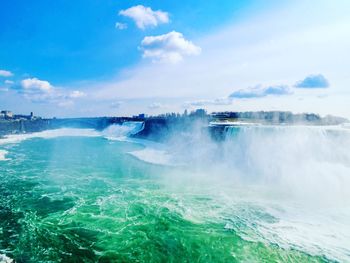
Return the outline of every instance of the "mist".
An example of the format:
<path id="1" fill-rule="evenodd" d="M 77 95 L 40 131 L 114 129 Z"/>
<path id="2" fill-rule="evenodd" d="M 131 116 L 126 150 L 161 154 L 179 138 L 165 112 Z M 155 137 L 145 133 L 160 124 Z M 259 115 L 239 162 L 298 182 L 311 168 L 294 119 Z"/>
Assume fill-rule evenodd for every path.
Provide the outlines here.
<path id="1" fill-rule="evenodd" d="M 146 193 L 165 197 L 164 201 L 157 201 L 157 205 L 180 215 L 184 219 L 196 224 L 219 223 L 227 231 L 233 231 L 248 241 L 277 244 L 281 248 L 302 250 L 312 255 L 324 255 L 327 259 L 338 260 L 348 258 L 350 234 L 350 227 L 348 221 L 350 214 L 349 199 L 350 175 L 350 131 L 347 126 L 318 126 L 246 125 L 226 126 L 220 128 L 223 136 L 215 137 L 205 122 L 197 121 L 174 125 L 171 129 L 159 130 L 153 141 L 138 137 L 145 127 L 144 122 L 127 122 L 112 125 L 101 131 L 85 129 L 62 129 L 23 135 L 10 135 L 2 138 L 2 162 L 14 162 L 12 153 L 13 147 L 23 141 L 38 138 L 50 140 L 60 137 L 87 137 L 96 146 L 103 141 L 111 155 L 107 157 L 98 156 L 98 160 L 102 161 L 108 157 L 108 167 L 114 167 L 113 162 L 119 163 L 130 155 L 134 160 L 131 166 L 119 167 L 123 172 L 120 176 L 129 177 L 137 170 L 147 171 L 147 180 L 134 179 L 143 189 L 150 179 L 158 190 L 147 190 Z M 79 166 L 83 158 L 71 154 L 75 153 L 84 156 L 88 141 L 81 140 L 73 145 L 83 147 L 72 150 L 62 148 L 59 143 L 53 143 L 49 157 L 48 169 L 52 172 L 45 179 L 61 187 L 64 192 L 77 184 L 70 185 L 76 180 L 83 182 L 99 182 L 96 191 L 102 191 L 106 186 L 111 187 L 115 184 L 111 179 L 117 175 L 111 174 L 109 179 L 102 174 L 86 174 L 80 179 L 74 177 L 74 169 L 66 175 L 56 174 L 57 159 L 63 161 L 70 167 Z M 106 164 L 91 160 L 99 170 Z M 72 209 L 78 209 L 81 205 L 79 201 Z M 97 154 L 90 152 L 84 159 Z M 112 152 L 118 149 L 125 149 L 125 152 Z M 112 200 L 116 199 L 113 194 L 107 198 Z M 66 157 L 61 156 L 68 150 Z M 70 156 L 76 160 L 69 160 Z"/>
<path id="2" fill-rule="evenodd" d="M 226 228 L 237 231 L 250 240 L 276 243 L 281 247 L 292 248 L 305 247 L 312 255 L 322 253 L 333 259 L 340 259 L 346 257 L 349 245 L 350 229 L 347 219 L 350 215 L 349 198 L 350 176 L 350 130 L 342 126 L 278 126 L 270 125 L 234 126 L 225 127 L 223 140 L 214 139 L 203 124 L 199 122 L 188 127 L 183 127 L 172 131 L 168 139 L 159 144 L 145 144 L 146 149 L 138 151 L 143 155 L 133 155 L 147 162 L 175 167 L 160 175 L 158 179 L 165 189 L 179 200 L 182 205 L 175 207 L 171 207 L 190 220 L 197 222 L 204 222 L 216 220 L 226 222 Z M 206 200 L 205 205 L 197 202 L 202 199 Z M 262 220 L 261 215 L 267 218 Z"/>

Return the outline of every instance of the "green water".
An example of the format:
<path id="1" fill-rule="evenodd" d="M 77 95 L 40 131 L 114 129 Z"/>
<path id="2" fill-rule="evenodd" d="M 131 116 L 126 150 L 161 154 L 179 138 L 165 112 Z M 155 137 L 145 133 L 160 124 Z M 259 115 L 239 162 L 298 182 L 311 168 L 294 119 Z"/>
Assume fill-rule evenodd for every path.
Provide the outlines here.
<path id="1" fill-rule="evenodd" d="M 280 246 L 276 243 L 260 239 L 253 235 L 249 240 L 249 228 L 243 234 L 236 229 L 247 224 L 226 210 L 220 214 L 222 203 L 215 201 L 215 195 L 198 190 L 189 185 L 184 186 L 180 183 L 169 183 L 166 177 L 188 173 L 189 168 L 168 167 L 148 164 L 130 156 L 128 152 L 143 148 L 142 146 L 124 142 L 111 142 L 102 138 L 76 138 L 67 137 L 50 139 L 32 139 L 6 147 L 9 160 L 0 162 L 0 254 L 5 254 L 17 262 L 327 262 L 324 256 L 312 256 L 301 249 Z M 239 204 L 240 211 L 248 211 L 252 217 L 270 224 L 278 220 L 252 204 Z M 229 221 L 235 227 L 226 227 Z"/>

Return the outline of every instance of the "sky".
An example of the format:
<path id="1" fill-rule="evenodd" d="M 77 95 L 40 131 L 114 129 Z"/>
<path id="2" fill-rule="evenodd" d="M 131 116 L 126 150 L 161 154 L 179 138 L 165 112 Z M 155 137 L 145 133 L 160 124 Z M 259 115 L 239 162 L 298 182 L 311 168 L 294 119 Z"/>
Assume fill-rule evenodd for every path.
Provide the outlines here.
<path id="1" fill-rule="evenodd" d="M 0 108 L 26 114 L 34 110 L 35 115 L 47 117 L 110 116 L 128 116 L 140 113 L 154 115 L 167 112 L 181 112 L 202 107 L 210 112 L 217 111 L 286 110 L 294 112 L 313 112 L 324 116 L 328 114 L 350 118 L 350 1 L 344 0 L 289 0 L 234 0 L 223 0 L 219 2 L 208 0 L 190 0 L 182 2 L 167 0 L 148 1 L 96 0 L 67 0 L 45 1 L 1 0 L 0 8 Z"/>

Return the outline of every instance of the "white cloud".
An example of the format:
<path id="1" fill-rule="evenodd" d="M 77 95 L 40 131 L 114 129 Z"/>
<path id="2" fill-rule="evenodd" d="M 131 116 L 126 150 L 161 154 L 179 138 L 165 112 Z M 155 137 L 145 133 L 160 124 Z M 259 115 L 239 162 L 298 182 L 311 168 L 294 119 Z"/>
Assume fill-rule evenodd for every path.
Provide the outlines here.
<path id="1" fill-rule="evenodd" d="M 124 30 L 127 29 L 127 24 L 125 23 L 116 22 L 115 27 L 120 30 Z"/>
<path id="2" fill-rule="evenodd" d="M 37 78 L 28 78 L 20 81 L 20 87 L 14 88 L 27 99 L 34 103 L 52 103 L 56 104 L 61 107 L 71 107 L 75 100 L 87 96 L 84 92 L 77 90 L 71 91 L 64 89 L 55 87 L 49 82 L 45 80 L 41 80 Z"/>
<path id="3" fill-rule="evenodd" d="M 310 75 L 306 77 L 302 80 L 297 82 L 295 86 L 297 88 L 313 89 L 318 88 L 328 88 L 329 86 L 329 81 L 321 74 L 317 74 L 319 75 Z"/>
<path id="4" fill-rule="evenodd" d="M 110 107 L 112 102 L 119 100 L 128 101 L 128 107 L 121 107 L 117 113 L 131 115 L 140 112 L 152 111 L 148 107 L 153 101 L 167 105 L 166 111 L 182 111 L 185 100 L 197 104 L 208 104 L 207 111 L 242 110 L 290 110 L 296 112 L 315 112 L 323 115 L 330 114 L 350 117 L 349 102 L 350 98 L 349 83 L 350 54 L 348 50 L 350 45 L 350 32 L 348 28 L 350 21 L 348 13 L 350 2 L 341 1 L 336 5 L 324 0 L 296 1 L 275 5 L 272 9 L 261 10 L 244 18 L 235 20 L 233 24 L 220 25 L 208 34 L 191 40 L 203 49 L 202 55 L 187 58 L 186 63 L 168 64 L 151 63 L 147 60 L 123 70 L 108 80 L 83 84 L 78 83 L 74 88 L 86 92 L 87 96 L 78 102 L 80 107 L 76 109 L 78 114 L 85 111 L 87 115 L 102 115 L 106 112 L 115 114 L 115 110 Z M 235 99 L 232 104 L 223 105 L 212 104 L 212 98 L 226 97 L 243 87 L 251 87 L 257 83 L 261 83 L 265 87 L 280 83 L 292 84 L 312 72 L 320 72 L 331 81 L 332 88 L 312 90 L 308 89 L 293 89 L 294 94 L 287 96 L 269 96 L 247 99 Z M 47 107 L 44 113 L 55 112 L 55 107 Z M 129 102 L 132 99 L 137 99 L 138 103 Z M 33 106 L 45 108 L 41 104 Z M 160 60 L 158 56 L 150 59 Z M 4 101 L 4 92 L 0 97 Z M 320 100 L 321 93 L 324 97 Z"/>
<path id="5" fill-rule="evenodd" d="M 141 44 L 141 48 L 143 52 L 143 58 L 150 58 L 154 61 L 169 62 L 176 63 L 183 60 L 184 56 L 197 55 L 201 54 L 201 48 L 193 44 L 192 42 L 185 39 L 182 33 L 173 31 L 163 35 L 153 36 L 147 36 L 142 40 Z"/>
<path id="6" fill-rule="evenodd" d="M 5 70 L 0 70 L 0 77 L 10 77 L 14 75 L 11 71 Z"/>
<path id="7" fill-rule="evenodd" d="M 49 93 L 53 88 L 51 84 L 48 81 L 42 80 L 35 78 L 28 78 L 21 81 L 21 86 L 26 92 L 33 93 Z"/>
<path id="8" fill-rule="evenodd" d="M 319 90 L 313 92 L 308 89 L 293 89 L 294 94 L 287 96 L 267 96 L 258 98 L 234 100 L 234 110 L 289 110 L 297 112 L 315 112 L 321 114 L 330 114 L 350 117 L 348 102 L 350 98 L 348 86 L 350 79 L 347 68 L 350 68 L 350 55 L 348 51 L 350 44 L 350 32 L 348 28 L 350 18 L 347 11 L 350 3 L 344 2 L 338 5 L 333 5 L 328 1 L 297 1 L 286 4 L 280 5 L 269 11 L 261 14 L 257 14 L 243 21 L 236 22 L 232 25 L 227 25 L 204 37 L 193 41 L 204 49 L 201 56 L 192 57 L 184 63 L 169 65 L 144 62 L 127 69 L 108 81 L 90 85 L 92 95 L 98 100 L 108 99 L 145 98 L 151 97 L 159 102 L 164 103 L 160 98 L 184 98 L 178 105 L 179 111 L 185 101 L 193 101 L 203 98 L 211 98 L 226 97 L 243 87 L 250 87 L 260 82 L 264 88 L 279 83 L 294 84 L 301 76 L 305 76 L 311 72 L 322 72 L 328 79 L 332 80 L 332 88 L 322 90 L 327 96 L 321 100 L 317 97 Z M 211 109 L 228 110 L 232 109 L 232 105 L 210 105 Z M 311 16 L 306 13 L 311 7 L 313 11 Z M 335 12 L 329 13 L 330 8 Z"/>
<path id="9" fill-rule="evenodd" d="M 138 5 L 129 8 L 125 10 L 120 10 L 119 15 L 125 16 L 131 18 L 136 24 L 138 28 L 143 29 L 147 28 L 148 27 L 155 27 L 161 24 L 169 23 L 169 14 L 166 12 L 159 10 L 155 11 L 150 8 L 151 7 L 146 7 L 142 5 Z"/>

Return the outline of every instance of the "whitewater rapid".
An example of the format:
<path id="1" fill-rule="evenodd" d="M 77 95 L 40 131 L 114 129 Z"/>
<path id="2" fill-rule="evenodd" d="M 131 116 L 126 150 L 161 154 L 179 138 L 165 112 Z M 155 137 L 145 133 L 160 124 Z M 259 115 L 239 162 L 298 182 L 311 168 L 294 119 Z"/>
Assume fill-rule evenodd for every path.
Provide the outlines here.
<path id="1" fill-rule="evenodd" d="M 0 263 L 13 263 L 14 262 L 13 259 L 10 258 L 3 254 L 0 254 Z"/>
<path id="2" fill-rule="evenodd" d="M 121 125 L 112 125 L 102 131 L 101 135 L 107 139 L 113 141 L 123 141 L 138 144 L 143 146 L 143 149 L 129 152 L 127 153 L 142 161 L 158 165 L 166 165 L 171 166 L 176 165 L 172 155 L 166 145 L 159 143 L 143 139 L 136 138 L 130 137 L 141 131 L 144 127 L 144 122 L 125 122 Z"/>
<path id="3" fill-rule="evenodd" d="M 127 123 L 123 125 L 112 125 L 102 132 L 78 129 L 62 129 L 30 134 L 8 136 L 0 140 L 0 146 L 17 143 L 32 138 L 52 138 L 66 136 L 100 137 L 108 139 L 112 144 L 124 141 L 143 145 L 142 149 L 126 153 L 142 161 L 159 165 L 182 164 L 174 167 L 159 179 L 164 191 L 177 201 L 177 205 L 168 204 L 169 210 L 174 211 L 193 223 L 214 222 L 222 222 L 224 230 L 237 232 L 243 238 L 249 241 L 273 244 L 286 249 L 295 249 L 314 255 L 323 255 L 332 260 L 343 261 L 350 261 L 350 191 L 350 133 L 348 128 L 343 126 L 326 127 L 300 126 L 229 126 L 225 132 L 225 140 L 219 143 L 211 140 L 206 134 L 182 133 L 175 134 L 167 143 L 162 144 L 128 137 L 143 129 L 143 123 Z M 10 149 L 0 150 L 0 159 L 6 159 Z M 197 202 L 197 197 L 205 198 L 205 203 Z"/>
<path id="4" fill-rule="evenodd" d="M 61 137 L 101 137 L 113 141 L 122 141 L 139 144 L 144 146 L 144 148 L 140 150 L 129 152 L 129 154 L 140 160 L 145 162 L 163 165 L 172 165 L 172 160 L 171 156 L 164 146 L 164 145 L 146 140 L 133 138 L 129 137 L 141 131 L 144 127 L 144 122 L 123 122 L 125 123 L 111 125 L 102 131 L 97 131 L 93 129 L 64 128 L 24 134 L 17 134 L 7 135 L 0 139 L 0 145 L 17 144 L 23 141 L 34 138 L 49 139 Z M 4 161 L 8 160 L 6 157 L 9 151 L 0 149 L 0 161 Z"/>
<path id="5" fill-rule="evenodd" d="M 6 156 L 8 153 L 8 151 L 4 150 L 0 150 L 0 161 L 6 161 L 7 160 Z"/>
<path id="6" fill-rule="evenodd" d="M 25 134 L 17 134 L 7 135 L 0 139 L 0 145 L 13 144 L 19 143 L 25 140 L 36 138 L 49 139 L 60 137 L 97 137 L 102 135 L 97 131 L 92 129 L 84 129 L 66 128 L 62 128 L 60 129 L 48 130 L 40 132 L 37 132 Z"/>
<path id="7" fill-rule="evenodd" d="M 192 192 L 195 185 L 199 185 L 198 193 L 212 195 L 212 207 L 221 207 L 203 215 L 203 208 L 197 211 L 193 208 L 191 218 L 223 219 L 227 220 L 226 229 L 233 229 L 248 240 L 267 242 L 289 249 L 300 249 L 314 255 L 325 255 L 329 258 L 341 261 L 350 260 L 350 150 L 350 130 L 341 126 L 326 127 L 316 126 L 227 126 L 225 139 L 221 144 L 214 143 L 204 135 L 182 142 L 178 140 L 173 142 L 172 149 L 176 157 L 187 161 L 191 171 L 179 176 L 168 184 L 172 187 L 177 181 L 179 185 L 189 184 Z M 261 218 L 260 213 L 267 219 Z"/>
<path id="8" fill-rule="evenodd" d="M 17 144 L 23 141 L 30 139 L 38 138 L 45 139 L 49 139 L 61 137 L 103 137 L 110 140 L 127 140 L 129 136 L 135 134 L 143 129 L 143 122 L 125 122 L 121 124 L 115 124 L 111 125 L 102 131 L 98 131 L 93 129 L 65 128 L 47 130 L 39 132 L 18 134 L 14 134 L 6 135 L 2 138 L 0 138 L 0 145 Z M 5 150 L 2 150 L 2 156 L 7 153 Z"/>

